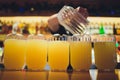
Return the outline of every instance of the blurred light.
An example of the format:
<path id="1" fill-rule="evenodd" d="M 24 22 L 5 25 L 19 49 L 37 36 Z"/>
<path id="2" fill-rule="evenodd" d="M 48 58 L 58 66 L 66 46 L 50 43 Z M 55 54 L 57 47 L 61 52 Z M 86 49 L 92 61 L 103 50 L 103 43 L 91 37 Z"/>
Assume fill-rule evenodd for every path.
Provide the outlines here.
<path id="1" fill-rule="evenodd" d="M 112 10 L 111 13 L 112 15 L 115 14 L 115 11 Z"/>
<path id="2" fill-rule="evenodd" d="M 24 8 L 20 7 L 19 10 L 19 12 L 24 12 L 26 10 Z"/>
<path id="3" fill-rule="evenodd" d="M 29 9 L 32 11 L 34 11 L 34 8 Z"/>

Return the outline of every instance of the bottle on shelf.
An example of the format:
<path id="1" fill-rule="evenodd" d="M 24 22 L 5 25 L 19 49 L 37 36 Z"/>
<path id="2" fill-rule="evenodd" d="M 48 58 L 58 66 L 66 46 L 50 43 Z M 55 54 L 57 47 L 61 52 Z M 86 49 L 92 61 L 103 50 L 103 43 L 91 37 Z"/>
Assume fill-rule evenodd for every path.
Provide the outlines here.
<path id="1" fill-rule="evenodd" d="M 119 35 L 120 35 L 120 24 L 118 23 L 117 22 L 116 29 L 116 34 Z"/>
<path id="2" fill-rule="evenodd" d="M 113 24 L 111 23 L 106 23 L 104 24 L 105 28 L 105 34 L 110 35 L 114 34 L 113 33 Z"/>
<path id="3" fill-rule="evenodd" d="M 117 34 L 116 29 L 115 22 L 113 25 L 113 34 L 116 35 Z"/>
<path id="4" fill-rule="evenodd" d="M 91 21 L 90 26 L 90 31 L 89 29 L 90 33 L 90 34 L 95 35 L 95 34 L 99 34 L 99 23 L 92 23 Z"/>
<path id="5" fill-rule="evenodd" d="M 99 30 L 99 34 L 105 34 L 105 30 L 103 24 L 101 24 Z"/>
<path id="6" fill-rule="evenodd" d="M 95 23 L 94 32 L 94 34 L 99 34 L 99 23 Z"/>

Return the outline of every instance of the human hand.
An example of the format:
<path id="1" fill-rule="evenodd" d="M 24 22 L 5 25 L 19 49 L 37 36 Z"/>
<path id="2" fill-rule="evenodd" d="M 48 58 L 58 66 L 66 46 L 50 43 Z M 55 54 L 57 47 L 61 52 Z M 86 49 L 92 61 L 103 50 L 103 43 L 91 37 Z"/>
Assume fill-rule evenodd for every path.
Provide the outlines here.
<path id="1" fill-rule="evenodd" d="M 57 14 L 53 14 L 53 15 L 49 17 L 48 22 L 48 27 L 51 31 L 55 32 L 58 31 L 59 27 L 59 23 L 57 18 Z"/>

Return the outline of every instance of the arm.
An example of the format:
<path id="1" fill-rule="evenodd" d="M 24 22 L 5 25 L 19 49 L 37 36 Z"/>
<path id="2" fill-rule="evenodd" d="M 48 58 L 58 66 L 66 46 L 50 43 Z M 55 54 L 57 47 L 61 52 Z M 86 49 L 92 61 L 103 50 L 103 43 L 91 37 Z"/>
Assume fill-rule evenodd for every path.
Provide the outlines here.
<path id="1" fill-rule="evenodd" d="M 61 29 L 61 25 L 60 25 L 58 20 L 57 17 L 57 13 L 51 16 L 50 17 L 48 20 L 48 27 L 52 33 L 60 33 L 58 34 L 65 33 L 66 35 L 66 31 L 64 27 L 63 28 L 63 25 Z M 88 13 L 86 8 L 80 7 L 78 7 L 76 8 L 79 13 L 81 13 L 86 19 L 88 17 Z"/>

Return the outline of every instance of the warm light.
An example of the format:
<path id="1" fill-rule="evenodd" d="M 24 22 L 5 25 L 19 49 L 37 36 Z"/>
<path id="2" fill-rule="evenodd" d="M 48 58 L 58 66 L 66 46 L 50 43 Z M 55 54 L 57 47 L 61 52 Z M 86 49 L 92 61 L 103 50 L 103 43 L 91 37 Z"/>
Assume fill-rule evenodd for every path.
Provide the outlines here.
<path id="1" fill-rule="evenodd" d="M 15 17 L 11 16 L 9 17 L 0 17 L 1 22 L 2 21 L 7 21 L 5 22 L 9 21 L 18 22 L 22 22 L 20 21 L 27 23 L 32 23 L 37 22 L 41 23 L 41 21 L 45 21 L 43 22 L 47 24 L 47 19 L 48 21 L 49 16 L 13 16 Z"/>
<path id="2" fill-rule="evenodd" d="M 6 21 L 20 22 L 30 23 L 37 22 L 41 23 L 41 21 L 44 21 L 44 23 L 47 23 L 47 21 L 50 16 L 16 16 L 12 17 L 14 16 L 11 16 L 7 17 L 0 17 L 0 20 L 4 22 L 4 21 L 8 22 Z M 98 23 L 102 23 L 106 22 L 111 23 L 119 23 L 120 21 L 120 17 L 88 17 L 88 20 L 91 22 Z M 34 8 L 32 9 L 31 7 L 31 10 L 34 10 Z"/>
<path id="3" fill-rule="evenodd" d="M 104 22 L 111 23 L 119 23 L 120 21 L 120 17 L 88 17 L 88 19 L 90 22 L 99 23 L 106 23 Z"/>
<path id="4" fill-rule="evenodd" d="M 34 8 L 29 9 L 32 11 L 34 11 Z"/>

